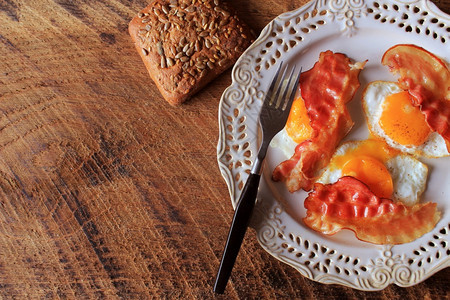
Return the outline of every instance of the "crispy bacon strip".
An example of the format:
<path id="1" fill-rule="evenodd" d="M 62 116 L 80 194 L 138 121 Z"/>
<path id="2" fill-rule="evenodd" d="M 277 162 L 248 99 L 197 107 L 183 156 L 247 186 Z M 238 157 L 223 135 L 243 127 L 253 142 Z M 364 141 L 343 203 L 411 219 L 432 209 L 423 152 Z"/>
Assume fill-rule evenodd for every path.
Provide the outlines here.
<path id="1" fill-rule="evenodd" d="M 415 88 L 408 91 L 413 96 L 412 101 L 413 106 L 419 107 L 421 111 L 425 116 L 426 121 L 431 129 L 436 132 L 440 134 L 444 139 L 446 143 L 447 149 L 450 153 L 450 99 L 441 99 L 430 97 L 425 96 L 427 93 L 419 86 L 415 86 Z M 413 84 L 410 84 L 411 87 Z"/>
<path id="2" fill-rule="evenodd" d="M 319 183 L 314 184 L 314 189 L 305 200 L 304 205 L 307 210 L 307 216 L 303 219 L 306 225 L 317 231 L 330 235 L 346 228 L 354 231 L 358 239 L 377 244 L 399 244 L 413 241 L 434 228 L 440 218 L 440 213 L 436 207 L 436 203 L 422 203 L 411 206 L 405 206 L 402 202 L 395 203 L 389 199 L 380 198 L 374 195 L 366 185 L 353 177 L 343 177 L 333 184 L 324 185 Z"/>
<path id="3" fill-rule="evenodd" d="M 289 191 L 293 192 L 300 189 L 311 190 L 314 181 L 318 178 L 320 170 L 327 165 L 336 147 L 344 136 L 352 129 L 353 123 L 347 110 L 345 104 L 351 100 L 359 86 L 358 76 L 365 63 L 352 64 L 349 58 L 343 54 L 327 51 L 321 53 L 318 61 L 311 70 L 303 73 L 300 80 L 301 95 L 304 100 L 313 132 L 312 138 L 297 145 L 294 155 L 290 159 L 283 162 L 276 167 L 272 177 L 274 181 L 284 181 Z"/>
<path id="4" fill-rule="evenodd" d="M 412 95 L 413 105 L 420 108 L 425 117 L 430 128 L 441 135 L 445 139 L 448 151 L 450 151 L 450 72 L 445 63 L 433 54 L 422 48 L 414 45 L 405 45 L 401 44 L 388 49 L 385 53 L 382 59 L 382 64 L 388 66 L 391 72 L 399 74 L 399 84 Z"/>

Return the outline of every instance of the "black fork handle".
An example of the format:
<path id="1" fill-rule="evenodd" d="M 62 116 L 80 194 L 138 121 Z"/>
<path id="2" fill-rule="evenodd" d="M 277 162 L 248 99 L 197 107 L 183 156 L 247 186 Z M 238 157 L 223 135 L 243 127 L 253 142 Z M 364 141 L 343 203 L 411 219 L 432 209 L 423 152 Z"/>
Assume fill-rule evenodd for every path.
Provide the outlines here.
<path id="1" fill-rule="evenodd" d="M 214 287 L 214 292 L 217 293 L 222 294 L 224 291 L 239 251 L 249 223 L 255 205 L 260 179 L 260 175 L 251 173 L 250 174 L 243 189 L 235 210 L 233 219 L 228 236 Z"/>

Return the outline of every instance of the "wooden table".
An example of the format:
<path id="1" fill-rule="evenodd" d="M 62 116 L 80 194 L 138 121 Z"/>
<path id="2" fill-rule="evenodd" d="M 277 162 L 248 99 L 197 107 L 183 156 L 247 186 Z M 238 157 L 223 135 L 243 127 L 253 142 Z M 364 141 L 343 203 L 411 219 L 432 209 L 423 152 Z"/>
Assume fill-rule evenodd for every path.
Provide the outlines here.
<path id="1" fill-rule="evenodd" d="M 212 287 L 233 213 L 226 186 L 217 168 L 216 149 L 218 133 L 217 110 L 221 94 L 231 81 L 230 70 L 216 79 L 182 107 L 174 108 L 166 104 L 149 78 L 127 32 L 127 23 L 148 1 L 106 1 L 0 1 L 0 226 L 0 297 L 28 299 L 57 298 L 135 298 L 202 299 L 214 297 Z M 340 286 L 320 284 L 304 278 L 292 268 L 274 259 L 258 245 L 254 232 L 249 230 L 225 295 L 220 299 L 255 298 L 322 298 L 441 299 L 448 296 L 449 269 L 445 269 L 422 283 L 410 288 L 391 286 L 378 293 L 363 292 Z M 302 5 L 306 1 L 260 0 L 241 1 L 229 1 L 257 33 L 278 14 Z M 450 1 L 434 1 L 444 11 L 450 14 Z"/>

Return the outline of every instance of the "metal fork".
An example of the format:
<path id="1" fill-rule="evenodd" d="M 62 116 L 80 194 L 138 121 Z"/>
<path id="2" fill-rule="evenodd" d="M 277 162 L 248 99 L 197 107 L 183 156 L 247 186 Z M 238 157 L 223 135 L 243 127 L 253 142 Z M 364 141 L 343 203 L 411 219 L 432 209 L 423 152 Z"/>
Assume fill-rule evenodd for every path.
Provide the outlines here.
<path id="1" fill-rule="evenodd" d="M 282 67 L 283 63 L 281 63 L 276 72 L 267 93 L 259 115 L 259 122 L 262 129 L 263 140 L 246 183 L 242 191 L 236 208 L 231 226 L 214 286 L 214 292 L 222 294 L 224 291 L 246 232 L 256 200 L 262 169 L 262 164 L 266 155 L 267 149 L 271 140 L 285 125 L 298 87 L 301 70 L 300 69 L 294 78 L 295 66 L 291 69 L 289 76 L 287 66 L 280 77 L 280 71 Z"/>

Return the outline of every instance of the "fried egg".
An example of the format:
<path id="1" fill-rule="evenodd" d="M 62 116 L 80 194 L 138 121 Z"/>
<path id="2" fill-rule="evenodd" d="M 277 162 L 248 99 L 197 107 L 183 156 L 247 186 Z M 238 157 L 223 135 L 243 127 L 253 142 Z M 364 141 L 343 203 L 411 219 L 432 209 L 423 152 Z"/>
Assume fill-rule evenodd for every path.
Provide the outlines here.
<path id="1" fill-rule="evenodd" d="M 271 147 L 280 149 L 285 156 L 286 159 L 291 157 L 293 156 L 295 152 L 295 148 L 298 144 L 292 140 L 292 139 L 288 134 L 285 127 L 273 138 L 270 144 Z"/>
<path id="2" fill-rule="evenodd" d="M 388 145 L 403 152 L 415 155 L 435 158 L 449 155 L 444 138 L 436 132 L 432 132 L 419 108 L 412 106 L 409 93 L 400 88 L 398 84 L 394 82 L 376 81 L 369 84 L 364 91 L 362 100 L 369 130 L 374 136 L 384 139 Z"/>
<path id="3" fill-rule="evenodd" d="M 356 178 L 367 185 L 376 196 L 402 202 L 407 205 L 413 205 L 419 201 L 421 194 L 425 191 L 428 172 L 427 166 L 411 156 L 391 148 L 381 140 L 369 139 L 370 140 L 347 142 L 338 147 L 329 164 L 322 175 L 317 182 L 324 184 L 330 184 L 335 182 L 340 178 L 346 176 L 351 176 Z"/>
<path id="4" fill-rule="evenodd" d="M 291 157 L 295 151 L 295 147 L 299 144 L 308 139 L 312 136 L 313 132 L 307 112 L 307 110 L 303 99 L 299 96 L 293 101 L 291 109 L 286 125 L 273 139 L 270 145 L 273 147 L 279 148 L 285 154 L 287 158 Z"/>

